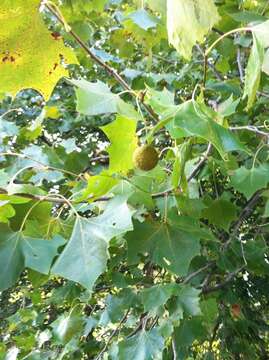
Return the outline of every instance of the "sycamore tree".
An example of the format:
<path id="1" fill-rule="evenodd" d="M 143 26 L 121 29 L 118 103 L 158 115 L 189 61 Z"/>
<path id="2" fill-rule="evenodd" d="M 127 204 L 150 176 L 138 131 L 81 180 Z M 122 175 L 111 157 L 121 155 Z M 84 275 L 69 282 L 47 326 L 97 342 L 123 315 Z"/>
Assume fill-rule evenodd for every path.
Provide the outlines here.
<path id="1" fill-rule="evenodd" d="M 2 0 L 0 6 L 0 360 L 92 359 L 96 360 L 205 359 L 269 359 L 268 314 L 269 166 L 268 157 L 269 135 L 269 3 L 265 0 L 49 0 Z"/>

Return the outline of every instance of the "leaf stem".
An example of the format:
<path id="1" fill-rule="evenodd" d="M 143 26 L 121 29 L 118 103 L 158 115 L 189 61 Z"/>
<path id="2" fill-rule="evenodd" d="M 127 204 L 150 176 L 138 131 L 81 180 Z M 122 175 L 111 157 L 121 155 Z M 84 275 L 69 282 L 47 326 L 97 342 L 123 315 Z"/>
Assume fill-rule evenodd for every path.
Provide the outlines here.
<path id="1" fill-rule="evenodd" d="M 215 47 L 215 46 L 225 38 L 228 37 L 233 34 L 239 32 L 251 31 L 253 30 L 249 27 L 240 27 L 242 28 L 237 28 L 229 31 L 220 36 L 220 37 L 213 42 L 205 52 L 204 56 L 203 75 L 203 87 L 205 88 L 206 81 L 207 75 L 208 57 L 208 56 L 210 53 Z"/>
<path id="2" fill-rule="evenodd" d="M 229 31 L 220 36 L 219 38 L 215 40 L 205 52 L 205 57 L 208 57 L 209 54 L 217 44 L 225 38 L 235 33 L 240 32 L 252 31 L 252 28 L 250 27 L 240 27 L 242 28 L 237 28 Z"/>

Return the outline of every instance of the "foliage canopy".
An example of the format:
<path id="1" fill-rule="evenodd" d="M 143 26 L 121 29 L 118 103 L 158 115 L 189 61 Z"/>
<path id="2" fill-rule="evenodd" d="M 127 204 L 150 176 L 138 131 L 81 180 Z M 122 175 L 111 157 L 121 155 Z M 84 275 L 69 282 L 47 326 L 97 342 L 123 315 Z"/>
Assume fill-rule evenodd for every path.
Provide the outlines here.
<path id="1" fill-rule="evenodd" d="M 269 134 L 269 3 L 265 0 L 60 0 L 48 1 L 28 0 L 2 0 L 0 7 L 0 296 L 0 360 L 107 359 L 115 360 L 192 359 L 269 359 L 268 318 L 269 165 L 268 158 Z M 147 172 L 136 167 L 132 158 L 137 148 L 146 144 L 158 149 L 158 164 Z"/>

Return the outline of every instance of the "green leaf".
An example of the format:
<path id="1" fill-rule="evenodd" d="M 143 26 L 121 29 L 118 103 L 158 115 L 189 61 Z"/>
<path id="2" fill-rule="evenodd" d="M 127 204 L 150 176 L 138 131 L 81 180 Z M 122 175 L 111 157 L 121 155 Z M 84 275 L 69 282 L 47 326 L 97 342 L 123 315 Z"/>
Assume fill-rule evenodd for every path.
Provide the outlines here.
<path id="1" fill-rule="evenodd" d="M 141 291 L 142 303 L 143 303 L 145 312 L 152 312 L 159 307 L 165 304 L 168 300 L 174 293 L 175 289 L 179 286 L 176 284 L 163 284 L 152 286 L 149 288 L 145 289 Z"/>
<path id="2" fill-rule="evenodd" d="M 237 218 L 237 207 L 231 202 L 227 200 L 223 199 L 217 199 L 212 202 L 208 208 L 203 210 L 202 214 L 205 218 L 209 220 L 210 223 L 220 227 L 227 231 L 228 231 L 230 226 L 231 222 Z"/>
<path id="3" fill-rule="evenodd" d="M 31 201 L 31 199 L 26 199 L 28 198 L 13 195 L 1 194 L 0 195 L 0 202 L 1 200 L 3 201 L 7 200 L 9 203 L 14 204 L 23 204 Z M 1 171 L 0 173 L 1 175 Z"/>
<path id="4" fill-rule="evenodd" d="M 128 359 L 137 360 L 152 360 L 157 358 L 157 356 L 161 354 L 164 346 L 164 339 L 161 337 L 156 329 L 151 329 L 153 330 L 147 331 L 143 330 L 136 335 L 135 335 L 130 338 L 119 343 L 118 356 L 118 360 L 124 360 Z"/>
<path id="5" fill-rule="evenodd" d="M 193 46 L 198 42 L 203 42 L 205 36 L 208 32 L 220 19 L 215 5 L 213 0 L 171 0 L 167 2 L 167 28 L 169 41 L 184 58 L 188 60 L 191 58 L 192 50 Z"/>
<path id="6" fill-rule="evenodd" d="M 201 314 L 201 312 L 199 304 L 199 297 L 200 291 L 193 288 L 188 285 L 183 285 L 177 294 L 176 305 L 178 309 L 175 311 L 179 312 L 179 314 L 184 312 L 188 315 L 196 316 Z"/>
<path id="7" fill-rule="evenodd" d="M 269 49 L 267 49 L 264 55 L 264 58 L 262 66 L 262 71 L 266 73 L 268 76 L 269 74 Z"/>
<path id="8" fill-rule="evenodd" d="M 56 255 L 58 247 L 64 244 L 65 241 L 59 236 L 55 236 L 53 239 L 49 240 L 34 238 L 28 236 L 24 236 L 22 232 L 12 232 L 6 227 L 1 228 L 0 243 L 0 261 L 2 268 L 0 276 L 0 289 L 3 290 L 13 285 L 17 280 L 22 271 L 27 267 L 42 273 L 46 274 L 49 272 L 52 261 Z"/>
<path id="9" fill-rule="evenodd" d="M 136 223 L 133 232 L 127 234 L 126 238 L 128 245 L 128 259 L 129 263 L 136 263 L 138 260 L 138 253 L 148 253 L 151 261 L 178 275 L 182 276 L 186 275 L 191 261 L 194 256 L 198 255 L 200 250 L 199 237 L 196 233 L 188 232 L 181 230 L 180 227 L 174 224 L 162 224 L 146 222 L 142 223 Z"/>
<path id="10" fill-rule="evenodd" d="M 76 140 L 73 138 L 68 138 L 70 139 L 62 140 L 61 145 L 63 148 L 64 146 L 65 151 L 67 154 L 72 153 L 72 152 L 77 150 L 78 149 L 76 145 Z"/>
<path id="11" fill-rule="evenodd" d="M 22 194 L 41 195 L 45 195 L 45 192 L 41 189 L 36 187 L 31 184 L 23 184 L 9 183 L 6 189 L 8 193 L 8 195 L 18 194 Z"/>
<path id="12" fill-rule="evenodd" d="M 174 94 L 165 88 L 161 91 L 158 91 L 152 88 L 148 87 L 147 86 L 147 91 L 146 95 L 147 97 L 147 101 L 149 104 L 157 113 L 161 113 L 170 108 L 175 109 L 177 108 L 174 104 Z"/>
<path id="13" fill-rule="evenodd" d="M 101 127 L 102 131 L 106 134 L 111 143 L 107 150 L 109 154 L 109 168 L 108 170 L 111 174 L 119 172 L 126 173 L 128 170 L 133 168 L 133 159 L 132 161 L 133 154 L 137 146 L 136 125 L 136 121 L 127 118 L 122 116 L 117 116 L 115 120 L 109 124 L 105 126 Z"/>
<path id="14" fill-rule="evenodd" d="M 84 318 L 80 315 L 74 312 L 74 307 L 70 312 L 69 314 L 64 314 L 60 316 L 57 320 L 52 323 L 53 333 L 56 336 L 57 340 L 61 342 L 61 343 L 65 343 L 69 342 L 72 338 L 76 337 L 80 337 L 83 329 L 84 322 L 85 322 Z"/>
<path id="15" fill-rule="evenodd" d="M 108 295 L 105 301 L 106 307 L 100 318 L 99 325 L 105 326 L 110 322 L 115 323 L 119 321 L 124 315 L 127 309 L 133 306 L 138 304 L 138 298 L 135 292 L 131 288 L 127 288 L 122 290 L 116 295 Z"/>
<path id="16" fill-rule="evenodd" d="M 263 217 L 269 217 L 269 200 L 267 200 L 264 212 Z"/>
<path id="17" fill-rule="evenodd" d="M 131 219 L 132 213 L 128 207 L 125 198 L 118 197 L 108 203 L 105 212 L 98 217 L 89 219 L 77 217 L 71 238 L 63 251 L 52 268 L 52 273 L 56 274 L 68 279 L 79 283 L 88 289 L 91 290 L 98 277 L 106 270 L 106 266 L 109 256 L 108 249 L 110 240 L 114 237 L 132 229 L 132 223 Z"/>
<path id="18" fill-rule="evenodd" d="M 173 187 L 176 188 L 180 185 L 184 192 L 186 189 L 187 183 L 185 173 L 185 167 L 186 163 L 189 159 L 191 151 L 191 142 L 190 140 L 183 143 L 176 148 L 174 149 L 175 157 L 173 168 L 172 177 L 171 175 L 172 183 Z"/>
<path id="19" fill-rule="evenodd" d="M 269 20 L 268 20 L 254 26 L 251 28 L 252 32 L 255 36 L 259 42 L 261 46 L 265 48 L 269 47 L 269 41 L 268 37 L 269 29 Z"/>
<path id="20" fill-rule="evenodd" d="M 20 132 L 20 136 L 28 140 L 29 141 L 33 141 L 39 137 L 41 135 L 42 131 L 42 125 L 45 115 L 45 111 L 42 111 L 40 115 L 34 120 L 30 126 L 22 128 Z"/>
<path id="21" fill-rule="evenodd" d="M 141 28 L 145 30 L 156 27 L 158 23 L 158 19 L 155 17 L 149 14 L 146 10 L 142 9 L 133 12 L 127 16 L 129 18 L 137 25 Z"/>
<path id="22" fill-rule="evenodd" d="M 166 1 L 160 0 L 145 0 L 145 5 L 146 3 L 149 7 L 151 9 L 156 12 L 160 13 L 163 17 L 166 17 L 166 11 L 167 13 L 166 6 Z"/>
<path id="23" fill-rule="evenodd" d="M 204 318 L 204 322 L 207 324 L 213 324 L 215 321 L 218 315 L 218 309 L 217 302 L 215 298 L 210 298 L 200 302 L 200 307 Z"/>
<path id="24" fill-rule="evenodd" d="M 62 56 L 67 63 L 77 63 L 75 56 L 70 48 L 65 47 L 61 39 L 55 40 L 43 22 L 39 9 L 40 5 L 40 0 L 19 0 L 13 1 L 9 0 L 1 1 L 0 10 L 1 25 L 0 34 L 0 45 L 1 51 L 0 72 L 1 84 L 0 91 L 9 93 L 14 96 L 21 90 L 27 88 L 32 88 L 37 90 L 44 95 L 45 99 L 49 98 L 55 85 L 62 76 L 68 75 L 68 71 L 62 66 Z"/>
<path id="25" fill-rule="evenodd" d="M 236 111 L 236 109 L 240 101 L 240 98 L 236 99 L 238 100 L 233 100 L 233 96 L 232 94 L 229 98 L 220 104 L 218 106 L 218 111 L 223 117 L 227 117 L 235 113 Z"/>
<path id="26" fill-rule="evenodd" d="M 177 356 L 181 359 L 187 359 L 190 354 L 188 351 L 188 347 L 196 340 L 198 341 L 203 339 L 207 334 L 203 326 L 202 322 L 202 318 L 196 317 L 197 318 L 187 319 L 182 321 L 179 327 L 175 328 L 174 334 L 175 336 L 175 345 Z"/>
<path id="27" fill-rule="evenodd" d="M 91 176 L 87 175 L 87 179 L 88 185 L 79 200 L 88 199 L 88 201 L 93 201 L 97 198 L 107 193 L 117 184 L 119 180 L 111 176 L 116 173 L 121 173 L 126 174 L 129 170 L 133 168 L 133 159 L 132 161 L 133 154 L 137 146 L 136 128 L 137 124 L 134 119 L 130 119 L 120 115 L 118 115 L 114 121 L 105 126 L 101 127 L 102 131 L 106 134 L 111 143 L 107 150 L 109 154 L 109 169 L 102 171 L 99 175 Z"/>
<path id="28" fill-rule="evenodd" d="M 240 12 L 230 13 L 229 14 L 230 17 L 236 21 L 240 23 L 244 23 L 247 24 L 253 22 L 257 22 L 266 20 L 266 17 L 263 16 L 255 12 L 251 11 L 243 11 L 241 10 Z"/>
<path id="29" fill-rule="evenodd" d="M 86 198 L 88 202 L 91 202 L 108 193 L 114 186 L 118 184 L 118 179 L 117 179 L 110 175 L 110 174 L 107 170 L 103 170 L 99 175 L 96 175 L 92 176 L 87 174 L 85 176 L 87 180 L 87 186 L 82 195 L 75 199 L 78 201 L 82 201 Z"/>
<path id="30" fill-rule="evenodd" d="M 11 204 L 10 205 L 8 200 L 0 200 L 0 222 L 5 223 L 7 223 L 9 219 L 15 215 L 15 211 Z"/>
<path id="31" fill-rule="evenodd" d="M 73 79 L 69 81 L 76 86 L 77 107 L 77 111 L 83 114 L 88 115 L 98 115 L 108 113 L 113 113 L 117 112 L 117 104 L 120 99 L 118 95 L 112 93 L 109 88 L 106 84 L 98 80 L 97 82 L 89 82 L 83 79 L 77 80 Z"/>
<path id="32" fill-rule="evenodd" d="M 269 181 L 269 164 L 262 164 L 262 165 L 248 169 L 243 166 L 237 169 L 231 177 L 231 185 L 238 191 L 244 194 L 248 200 L 257 190 L 267 187 L 266 186 Z"/>
<path id="33" fill-rule="evenodd" d="M 253 32 L 253 44 L 249 58 L 246 70 L 245 84 L 244 89 L 243 99 L 248 97 L 247 110 L 251 108 L 255 100 L 256 94 L 259 87 L 260 82 L 261 74 L 264 58 L 264 49 L 262 45 L 258 39 Z"/>
<path id="34" fill-rule="evenodd" d="M 13 123 L 9 121 L 5 120 L 0 116 L 0 141 L 2 142 L 4 138 L 9 137 L 11 137 L 17 135 L 19 131 L 19 128 Z"/>
<path id="35" fill-rule="evenodd" d="M 98 175 L 90 176 L 88 175 L 86 176 L 87 180 L 87 187 L 83 192 L 82 196 L 77 199 L 77 201 L 81 201 L 85 199 L 86 199 L 90 202 L 106 194 L 118 183 L 118 179 L 114 178 L 110 173 L 109 171 L 105 170 Z"/>
<path id="36" fill-rule="evenodd" d="M 218 118 L 218 114 L 211 109 L 202 104 L 198 104 L 197 102 L 190 100 L 178 106 L 174 121 L 170 124 L 168 129 L 173 137 L 175 129 L 179 128 L 184 131 L 184 136 L 198 136 L 212 143 L 216 148 L 224 159 L 227 157 L 227 152 L 237 150 L 244 150 L 243 146 L 232 132 L 217 123 Z"/>

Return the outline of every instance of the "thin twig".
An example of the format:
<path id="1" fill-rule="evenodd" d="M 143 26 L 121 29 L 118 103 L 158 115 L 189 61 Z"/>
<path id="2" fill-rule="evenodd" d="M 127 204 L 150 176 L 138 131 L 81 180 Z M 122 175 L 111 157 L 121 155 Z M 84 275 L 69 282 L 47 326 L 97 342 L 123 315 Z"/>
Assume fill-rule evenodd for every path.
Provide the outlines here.
<path id="1" fill-rule="evenodd" d="M 64 199 L 57 196 L 57 194 L 52 194 L 52 196 L 51 197 L 50 194 L 46 195 L 36 195 L 24 193 L 11 194 L 16 196 L 21 197 L 28 199 L 35 200 L 33 201 L 48 202 L 62 204 L 68 204 L 66 205 L 73 204 L 76 202 L 69 201 Z M 95 202 L 99 201 L 97 202 L 107 201 L 111 199 L 111 197 L 101 197 L 97 199 L 96 198 Z M 8 193 L 5 189 L 1 188 L 0 189 L 0 194 L 9 195 Z M 47 197 L 48 195 L 50 196 L 49 197 Z M 84 202 L 85 201 L 81 202 L 84 203 Z"/>
<path id="2" fill-rule="evenodd" d="M 116 328 L 111 334 L 106 343 L 104 347 L 99 354 L 95 359 L 96 360 L 97 360 L 101 359 L 103 355 L 107 349 L 113 337 L 117 334 L 119 330 L 122 325 L 126 320 L 130 311 L 130 309 L 127 310 L 127 311 Z"/>
<path id="3" fill-rule="evenodd" d="M 258 134 L 264 136 L 269 137 L 269 132 L 265 132 L 258 129 L 261 128 L 265 128 L 265 126 L 255 126 L 250 125 L 246 126 L 230 127 L 228 128 L 233 131 L 242 130 L 247 130 Z"/>
<path id="4" fill-rule="evenodd" d="M 203 294 L 207 294 L 212 292 L 217 291 L 227 286 L 238 274 L 239 273 L 243 270 L 245 266 L 243 266 L 233 272 L 229 273 L 224 280 L 224 281 L 216 285 L 211 287 L 207 287 L 207 286 L 202 288 L 202 292 Z"/>
<path id="5" fill-rule="evenodd" d="M 215 262 L 209 262 L 208 264 L 203 267 L 192 273 L 187 276 L 186 277 L 183 282 L 183 284 L 185 284 L 189 282 L 195 277 L 201 273 L 215 265 Z"/>
<path id="6" fill-rule="evenodd" d="M 244 83 L 244 74 L 242 65 L 241 60 L 241 50 L 239 46 L 237 49 L 237 63 L 239 74 L 240 82 L 243 83 Z"/>
<path id="7" fill-rule="evenodd" d="M 206 151 L 197 165 L 189 176 L 187 180 L 189 182 L 199 173 L 201 169 L 204 165 L 212 149 L 212 145 L 213 144 L 209 143 Z"/>
<path id="8" fill-rule="evenodd" d="M 218 318 L 213 330 L 212 336 L 210 340 L 209 347 L 210 351 L 212 351 L 212 346 L 214 341 L 215 341 L 217 333 L 220 327 L 221 323 L 221 322 L 220 318 Z"/>
<path id="9" fill-rule="evenodd" d="M 217 79 L 221 81 L 224 80 L 223 76 L 222 76 L 212 63 L 207 59 L 206 60 L 207 60 L 207 64 L 210 69 L 212 70 L 215 75 Z M 205 54 L 201 47 L 197 43 L 196 47 L 197 49 L 203 57 L 205 62 L 205 55 Z M 205 78 L 203 82 L 203 83 L 205 87 Z"/>
<path id="10" fill-rule="evenodd" d="M 3 156 L 11 156 L 30 160 L 34 162 L 39 165 L 45 169 L 49 169 L 60 172 L 65 173 L 74 177 L 78 178 L 81 177 L 77 174 L 70 171 L 52 166 L 45 164 L 38 160 L 27 155 L 22 153 L 10 152 L 2 152 L 1 154 L 0 152 L 0 157 Z M 34 169 L 34 166 L 33 167 Z"/>
<path id="11" fill-rule="evenodd" d="M 129 338 L 130 338 L 139 332 L 143 327 L 145 319 L 146 318 L 148 314 L 146 313 L 142 313 L 144 314 L 141 314 L 139 323 L 137 327 L 126 337 Z"/>
<path id="12" fill-rule="evenodd" d="M 175 340 L 173 336 L 172 338 L 172 346 L 173 356 L 173 360 L 178 360 L 177 354 Z"/>

